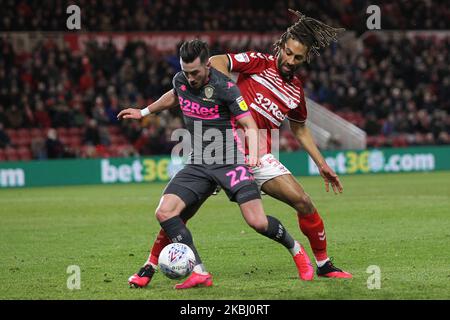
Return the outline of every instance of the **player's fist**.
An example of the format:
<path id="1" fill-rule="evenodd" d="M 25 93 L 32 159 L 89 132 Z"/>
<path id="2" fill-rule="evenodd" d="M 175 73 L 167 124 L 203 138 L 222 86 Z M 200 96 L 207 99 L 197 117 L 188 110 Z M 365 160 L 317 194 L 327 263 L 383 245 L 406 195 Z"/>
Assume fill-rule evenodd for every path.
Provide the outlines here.
<path id="1" fill-rule="evenodd" d="M 117 116 L 118 119 L 140 119 L 142 118 L 141 111 L 140 109 L 128 108 L 121 111 L 120 112 Z"/>

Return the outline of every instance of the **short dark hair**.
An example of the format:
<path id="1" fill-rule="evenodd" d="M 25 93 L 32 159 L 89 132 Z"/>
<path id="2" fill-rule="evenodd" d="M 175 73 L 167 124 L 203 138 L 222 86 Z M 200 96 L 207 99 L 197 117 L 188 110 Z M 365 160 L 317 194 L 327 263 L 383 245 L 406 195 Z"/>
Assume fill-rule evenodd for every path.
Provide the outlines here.
<path id="1" fill-rule="evenodd" d="M 195 40 L 186 41 L 182 44 L 179 51 L 181 59 L 186 63 L 190 63 L 194 61 L 198 56 L 203 64 L 207 62 L 209 58 L 209 49 L 207 43 L 198 39 L 193 39 Z"/>

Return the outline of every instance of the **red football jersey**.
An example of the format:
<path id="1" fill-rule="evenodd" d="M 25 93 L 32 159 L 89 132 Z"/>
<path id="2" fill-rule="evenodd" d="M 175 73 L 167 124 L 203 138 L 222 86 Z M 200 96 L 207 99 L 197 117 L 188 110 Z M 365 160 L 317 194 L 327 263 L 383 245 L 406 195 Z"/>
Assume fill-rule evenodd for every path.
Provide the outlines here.
<path id="1" fill-rule="evenodd" d="M 228 54 L 230 65 L 230 71 L 239 73 L 237 84 L 245 101 L 250 108 L 252 116 L 260 129 L 268 129 L 267 145 L 269 153 L 271 149 L 271 140 L 270 129 L 278 129 L 285 118 L 296 122 L 305 123 L 307 116 L 307 112 L 303 88 L 300 79 L 296 76 L 289 82 L 285 81 L 278 72 L 276 57 L 270 55 L 257 52 L 244 52 L 246 53 Z"/>

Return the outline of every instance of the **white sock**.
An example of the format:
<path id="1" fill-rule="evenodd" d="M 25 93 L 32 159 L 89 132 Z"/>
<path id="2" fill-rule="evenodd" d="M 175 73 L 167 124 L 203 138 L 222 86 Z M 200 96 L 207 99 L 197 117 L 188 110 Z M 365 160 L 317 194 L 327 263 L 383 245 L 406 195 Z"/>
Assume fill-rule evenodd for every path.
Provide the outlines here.
<path id="1" fill-rule="evenodd" d="M 289 250 L 292 256 L 293 256 L 297 255 L 300 251 L 301 250 L 301 246 L 299 242 L 297 241 L 294 242 L 294 247 L 290 249 Z"/>
<path id="2" fill-rule="evenodd" d="M 208 274 L 208 273 L 205 268 L 203 264 L 197 264 L 196 267 L 195 265 L 193 270 L 195 273 L 202 274 Z"/>
<path id="3" fill-rule="evenodd" d="M 329 259 L 328 257 L 327 259 L 318 261 L 316 259 L 316 263 L 318 267 L 323 267 L 321 266 L 325 265 L 326 262 L 330 260 Z"/>

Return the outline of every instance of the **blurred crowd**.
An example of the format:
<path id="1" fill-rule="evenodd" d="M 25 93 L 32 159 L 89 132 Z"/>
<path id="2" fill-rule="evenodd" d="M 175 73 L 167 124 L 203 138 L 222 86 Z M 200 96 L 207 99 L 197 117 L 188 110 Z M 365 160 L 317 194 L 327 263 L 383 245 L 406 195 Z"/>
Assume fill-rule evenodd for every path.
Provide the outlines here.
<path id="1" fill-rule="evenodd" d="M 112 43 L 99 44 L 91 42 L 83 54 L 76 54 L 64 47 L 58 47 L 51 41 L 44 42 L 29 52 L 15 52 L 8 40 L 0 40 L 0 147 L 14 146 L 8 133 L 23 128 L 40 128 L 42 133 L 28 138 L 33 158 L 151 155 L 169 153 L 175 143 L 170 138 L 172 130 L 183 127 L 180 110 L 176 108 L 161 113 L 159 117 L 146 117 L 142 122 L 117 120 L 116 115 L 122 108 L 130 106 L 141 107 L 149 104 L 171 88 L 171 79 L 179 69 L 176 47 L 171 55 L 162 55 L 142 42 L 129 42 L 123 51 L 117 50 Z M 369 134 L 368 146 L 395 146 L 449 144 L 450 120 L 450 34 L 440 39 L 433 36 L 417 36 L 411 39 L 399 34 L 379 36 L 375 33 L 365 39 L 363 50 L 349 50 L 337 44 L 326 50 L 301 70 L 306 95 L 365 130 Z M 286 129 L 281 133 L 281 150 L 297 150 L 299 146 Z M 211 43 L 212 54 L 223 52 L 219 43 Z M 55 147 L 54 139 L 60 141 L 62 145 Z M 236 48 L 236 52 L 249 48 Z M 60 151 L 48 151 L 53 148 Z"/>
<path id="2" fill-rule="evenodd" d="M 83 31 L 136 31 L 140 30 L 155 31 L 179 30 L 212 31 L 216 30 L 241 31 L 276 31 L 286 29 L 293 20 L 287 9 L 292 8 L 331 24 L 338 25 L 361 33 L 366 30 L 367 9 L 368 5 L 380 5 L 382 29 L 450 29 L 450 8 L 447 0 L 404 0 L 400 1 L 380 0 L 342 0 L 338 1 L 320 0 L 308 1 L 294 0 L 272 1 L 248 0 L 207 1 L 199 0 L 137 0 L 133 1 L 117 0 L 49 0 L 45 1 L 29 0 L 1 0 L 0 31 L 37 31 L 67 31 L 66 24 L 67 17 L 66 8 L 73 3 L 81 8 L 81 25 Z"/>
<path id="3" fill-rule="evenodd" d="M 167 57 L 154 54 L 143 44 L 129 42 L 125 50 L 120 52 L 111 44 L 100 47 L 93 42 L 82 55 L 75 54 L 64 47 L 59 49 L 51 40 L 41 44 L 30 52 L 15 52 L 11 44 L 6 40 L 0 40 L 0 124 L 0 147 L 10 146 L 13 141 L 7 135 L 22 128 L 42 128 L 41 132 L 34 137 L 29 137 L 33 158 L 116 156 L 128 156 L 136 154 L 154 154 L 169 153 L 171 148 L 170 134 L 172 130 L 183 126 L 180 116 L 180 111 L 165 112 L 159 117 L 147 117 L 142 123 L 130 121 L 117 121 L 117 115 L 121 108 L 128 106 L 143 106 L 148 104 L 164 92 L 171 88 L 171 81 L 176 69 L 166 61 Z M 65 147 L 57 154 L 47 151 L 45 140 L 59 140 L 58 134 L 64 136 Z M 81 139 L 71 139 L 73 135 L 81 135 Z M 70 133 L 64 128 L 75 128 Z M 51 132 L 47 129 L 58 129 Z"/>
<path id="4" fill-rule="evenodd" d="M 375 33 L 365 39 L 362 52 L 345 50 L 338 43 L 335 50 L 327 50 L 302 70 L 302 77 L 305 81 L 306 95 L 365 130 L 369 137 L 368 146 L 396 146 L 446 144 L 450 144 L 450 34 L 441 38 L 433 36 L 418 36 L 410 38 L 399 34 L 389 34 L 378 37 Z"/>
<path id="5" fill-rule="evenodd" d="M 163 112 L 157 117 L 147 117 L 141 121 L 117 121 L 117 113 L 124 107 L 141 107 L 151 103 L 170 88 L 173 75 L 179 70 L 178 47 L 170 54 L 162 54 L 146 43 L 129 41 L 121 51 L 110 42 L 101 43 L 89 42 L 84 52 L 72 52 L 64 43 L 60 45 L 48 37 L 29 50 L 23 50 L 13 46 L 8 37 L 0 37 L 0 159 L 39 159 L 73 157 L 101 157 L 168 154 L 176 142 L 170 140 L 171 131 L 184 126 L 179 108 Z M 362 48 L 336 43 L 301 69 L 306 95 L 365 130 L 368 135 L 368 147 L 450 144 L 450 34 L 408 36 L 404 33 L 374 33 L 365 36 Z M 113 22 L 115 30 L 168 30 L 172 29 L 219 30 L 283 30 L 286 26 L 286 7 L 301 8 L 296 1 L 278 1 L 263 5 L 260 11 L 252 9 L 252 15 L 260 17 L 247 22 L 240 17 L 248 16 L 254 1 L 248 0 L 220 2 L 174 1 L 142 1 L 117 1 L 78 1 L 81 7 L 94 6 L 96 10 L 85 10 L 84 25 L 87 30 L 108 30 Z M 27 30 L 35 28 L 46 30 L 61 30 L 58 16 L 65 16 L 66 1 L 48 1 L 37 7 L 35 1 L 7 1 L 2 1 L 1 30 Z M 390 14 L 382 21 L 391 21 L 392 28 L 408 28 L 415 24 L 421 28 L 448 28 L 439 17 L 448 15 L 448 8 L 440 1 L 401 1 L 391 4 L 387 1 L 379 1 L 380 5 Z M 357 13 L 367 6 L 367 1 L 305 1 L 303 7 L 308 14 L 346 26 L 356 25 Z M 244 44 L 240 47 L 230 47 L 230 43 L 213 42 L 209 44 L 212 54 L 253 50 L 271 52 L 271 42 L 256 48 Z M 281 130 L 281 150 L 290 151 L 300 147 L 288 130 Z M 404 19 L 398 12 L 412 10 L 412 3 L 423 9 L 412 12 L 409 17 L 417 17 L 417 21 Z M 177 7 L 194 8 L 199 10 L 173 10 L 176 2 Z M 13 10 L 20 18 L 7 20 Z M 168 24 L 164 22 L 168 16 L 178 16 Z M 271 25 L 262 26 L 268 15 Z M 431 20 L 430 5 L 437 18 Z M 214 14 L 218 8 L 227 15 Z M 196 17 L 184 17 L 190 11 Z M 32 18 L 27 16 L 32 9 Z"/>

